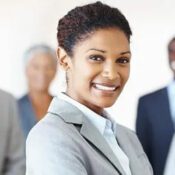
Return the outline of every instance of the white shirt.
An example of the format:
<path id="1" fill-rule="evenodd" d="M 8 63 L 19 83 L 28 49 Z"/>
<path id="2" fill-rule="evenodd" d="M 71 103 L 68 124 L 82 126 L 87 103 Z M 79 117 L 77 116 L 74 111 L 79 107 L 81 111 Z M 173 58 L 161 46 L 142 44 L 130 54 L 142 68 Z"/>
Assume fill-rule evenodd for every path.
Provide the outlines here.
<path id="1" fill-rule="evenodd" d="M 85 114 L 85 115 L 92 123 L 98 130 L 102 135 L 109 145 L 113 152 L 115 154 L 119 161 L 121 165 L 121 166 L 126 174 L 127 175 L 131 175 L 131 171 L 129 165 L 129 159 L 119 146 L 113 132 L 116 129 L 114 124 L 111 121 L 109 114 L 105 111 L 104 110 L 104 115 L 108 118 L 105 118 L 98 114 L 93 111 L 85 106 L 76 101 L 65 94 L 63 93 L 59 93 L 58 95 L 58 99 L 59 98 L 70 103 L 75 106 Z"/>
<path id="2" fill-rule="evenodd" d="M 165 167 L 164 175 L 174 175 L 175 173 L 175 134 L 174 136 L 171 143 L 170 148 L 167 159 Z M 175 81 L 174 81 L 170 83 L 167 88 L 168 92 L 168 95 L 170 107 L 170 111 L 173 123 L 174 123 L 174 127 L 175 125 Z"/>
<path id="3" fill-rule="evenodd" d="M 174 134 L 171 144 L 170 149 L 168 154 L 168 158 L 167 159 L 165 168 L 164 175 L 175 175 L 175 134 Z"/>
<path id="4" fill-rule="evenodd" d="M 170 83 L 167 88 L 168 92 L 168 95 L 170 107 L 170 111 L 172 119 L 173 123 L 174 121 L 174 127 L 175 125 L 175 81 L 174 81 Z"/>

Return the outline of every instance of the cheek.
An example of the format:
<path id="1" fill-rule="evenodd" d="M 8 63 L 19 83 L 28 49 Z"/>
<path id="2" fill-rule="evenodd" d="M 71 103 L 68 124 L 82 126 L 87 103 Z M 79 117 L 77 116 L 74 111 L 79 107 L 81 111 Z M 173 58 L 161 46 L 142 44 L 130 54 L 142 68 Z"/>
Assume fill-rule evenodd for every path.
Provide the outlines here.
<path id="1" fill-rule="evenodd" d="M 31 71 L 27 73 L 27 79 L 30 81 L 36 80 L 35 79 L 37 75 L 34 70 L 33 72 L 31 69 Z"/>
<path id="2" fill-rule="evenodd" d="M 89 84 L 92 81 L 96 74 L 96 70 L 93 66 L 83 63 L 81 64 L 75 65 L 73 72 L 74 76 L 74 81 L 75 79 L 77 83 L 80 84 L 81 84 L 81 83 L 85 85 L 85 84 Z"/>
<path id="3" fill-rule="evenodd" d="M 123 83 L 125 84 L 129 78 L 130 72 L 130 67 L 128 67 L 126 68 L 121 70 L 121 74 L 120 72 L 121 78 Z"/>

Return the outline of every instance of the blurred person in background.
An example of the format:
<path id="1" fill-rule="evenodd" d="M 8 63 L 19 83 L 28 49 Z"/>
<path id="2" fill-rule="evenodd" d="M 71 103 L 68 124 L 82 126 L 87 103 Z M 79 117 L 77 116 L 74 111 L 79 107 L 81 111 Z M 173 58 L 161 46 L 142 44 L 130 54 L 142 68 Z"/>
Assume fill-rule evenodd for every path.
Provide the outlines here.
<path id="1" fill-rule="evenodd" d="M 0 175 L 24 175 L 25 173 L 25 168 L 24 147 L 24 141 L 22 131 L 20 125 L 19 119 L 19 115 L 17 109 L 17 105 L 15 99 L 9 94 L 1 90 L 0 91 Z"/>
<path id="2" fill-rule="evenodd" d="M 25 138 L 26 138 L 30 130 L 46 113 L 49 105 L 53 97 L 49 92 L 49 88 L 52 81 L 55 76 L 57 68 L 56 58 L 56 54 L 54 50 L 48 46 L 46 45 L 35 45 L 33 46 L 27 50 L 24 56 L 25 62 L 25 69 L 28 86 L 28 93 L 26 94 L 18 100 L 18 103 L 21 120 Z"/>
<path id="3" fill-rule="evenodd" d="M 162 175 L 163 173 L 167 157 L 170 146 L 175 129 L 175 37 L 171 39 L 168 45 L 168 50 L 169 66 L 173 73 L 173 81 L 171 82 L 165 87 L 149 94 L 145 95 L 139 99 L 137 116 L 136 123 L 136 131 L 139 138 L 148 157 L 152 165 L 155 175 Z"/>

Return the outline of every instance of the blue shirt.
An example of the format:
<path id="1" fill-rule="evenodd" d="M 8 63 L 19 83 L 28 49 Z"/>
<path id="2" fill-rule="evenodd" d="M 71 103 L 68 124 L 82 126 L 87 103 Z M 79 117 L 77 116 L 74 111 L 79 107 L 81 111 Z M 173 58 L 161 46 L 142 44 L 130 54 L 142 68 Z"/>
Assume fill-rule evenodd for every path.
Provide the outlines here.
<path id="1" fill-rule="evenodd" d="M 24 135 L 25 138 L 27 138 L 27 136 L 32 127 L 37 123 L 36 115 L 35 115 L 32 104 L 30 100 L 28 95 L 27 94 L 25 95 L 18 100 L 18 105 L 19 109 L 20 119 Z"/>

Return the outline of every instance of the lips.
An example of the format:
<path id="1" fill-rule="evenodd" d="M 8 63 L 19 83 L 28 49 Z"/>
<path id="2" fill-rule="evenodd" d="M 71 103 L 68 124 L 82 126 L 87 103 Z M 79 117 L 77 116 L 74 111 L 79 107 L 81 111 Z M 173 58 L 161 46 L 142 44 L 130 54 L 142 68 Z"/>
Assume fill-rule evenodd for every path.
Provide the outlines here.
<path id="1" fill-rule="evenodd" d="M 109 93 L 109 91 L 113 92 L 114 91 L 121 86 L 118 84 L 116 85 L 108 84 L 94 83 L 93 82 L 93 87 L 99 90 L 104 91 L 108 91 Z"/>

